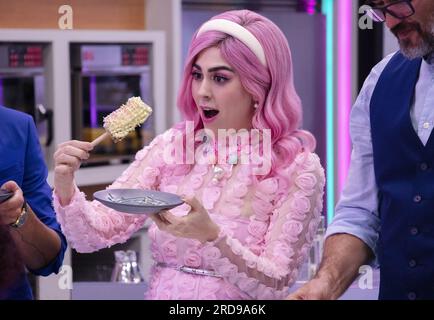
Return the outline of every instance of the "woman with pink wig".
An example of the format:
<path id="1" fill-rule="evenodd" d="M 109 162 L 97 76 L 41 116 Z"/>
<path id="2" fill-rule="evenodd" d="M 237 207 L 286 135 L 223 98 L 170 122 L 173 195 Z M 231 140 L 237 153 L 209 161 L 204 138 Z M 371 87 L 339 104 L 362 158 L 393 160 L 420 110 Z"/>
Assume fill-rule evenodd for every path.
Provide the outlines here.
<path id="1" fill-rule="evenodd" d="M 265 17 L 247 10 L 225 12 L 216 16 L 202 25 L 193 37 L 186 62 L 178 100 L 178 106 L 185 120 L 154 139 L 152 143 L 137 153 L 135 161 L 109 188 L 131 188 L 150 189 L 174 193 L 182 196 L 186 203 L 176 208 L 150 216 L 153 221 L 149 229 L 154 264 L 146 297 L 150 299 L 280 299 L 287 296 L 289 287 L 296 281 L 299 269 L 306 258 L 320 220 L 325 179 L 318 157 L 314 154 L 315 140 L 311 134 L 300 129 L 301 117 L 301 104 L 293 83 L 293 71 L 290 51 L 286 38 L 278 27 Z M 92 147 L 86 142 L 73 141 L 61 145 L 55 155 L 55 178 L 54 203 L 59 221 L 72 246 L 79 252 L 89 252 L 123 242 L 144 225 L 147 216 L 126 215 L 107 208 L 96 202 L 88 202 L 73 182 L 74 174 L 83 159 L 87 158 Z M 173 155 L 180 151 L 181 155 L 174 159 Z"/>

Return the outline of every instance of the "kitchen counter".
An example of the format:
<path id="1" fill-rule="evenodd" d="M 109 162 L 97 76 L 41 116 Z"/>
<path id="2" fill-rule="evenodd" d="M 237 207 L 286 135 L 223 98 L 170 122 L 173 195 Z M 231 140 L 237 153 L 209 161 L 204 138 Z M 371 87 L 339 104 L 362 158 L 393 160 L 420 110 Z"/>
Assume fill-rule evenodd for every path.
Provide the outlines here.
<path id="1" fill-rule="evenodd" d="M 147 287 L 147 283 L 134 284 L 130 284 L 107 282 L 75 282 L 73 285 L 72 296 L 72 300 L 143 300 Z M 378 282 L 374 280 L 373 287 L 371 288 L 362 289 L 357 279 L 339 300 L 378 300 Z M 291 292 L 302 286 L 305 282 L 297 282 L 290 290 Z"/>
<path id="2" fill-rule="evenodd" d="M 71 297 L 72 300 L 144 300 L 144 294 L 147 289 L 147 283 L 131 284 L 111 282 L 74 282 Z"/>

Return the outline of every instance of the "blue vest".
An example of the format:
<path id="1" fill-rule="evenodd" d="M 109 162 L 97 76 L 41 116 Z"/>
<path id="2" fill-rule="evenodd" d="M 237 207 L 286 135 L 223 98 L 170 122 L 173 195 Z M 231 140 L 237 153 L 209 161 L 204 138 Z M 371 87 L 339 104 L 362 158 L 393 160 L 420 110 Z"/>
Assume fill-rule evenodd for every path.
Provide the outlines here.
<path id="1" fill-rule="evenodd" d="M 378 246 L 378 257 L 380 264 L 380 299 L 434 299 L 434 138 L 432 133 L 425 147 L 421 142 L 411 123 L 410 112 L 422 59 L 408 60 L 399 52 L 390 61 L 381 75 L 371 98 L 370 113 L 375 175 L 378 188 L 379 210 L 381 228 Z"/>

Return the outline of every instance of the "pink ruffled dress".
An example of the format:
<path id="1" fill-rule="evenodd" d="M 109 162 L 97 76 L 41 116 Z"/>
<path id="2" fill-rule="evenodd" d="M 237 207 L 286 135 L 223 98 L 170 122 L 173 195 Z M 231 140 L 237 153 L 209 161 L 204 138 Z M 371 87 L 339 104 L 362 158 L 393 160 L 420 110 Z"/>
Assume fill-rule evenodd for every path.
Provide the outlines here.
<path id="1" fill-rule="evenodd" d="M 152 256 L 155 263 L 151 271 L 149 289 L 145 294 L 147 299 L 281 299 L 287 296 L 289 288 L 297 278 L 299 269 L 306 258 L 319 223 L 322 207 L 325 178 L 319 159 L 314 153 L 300 153 L 293 162 L 284 170 L 290 185 L 281 178 L 269 178 L 255 184 L 249 165 L 223 166 L 223 172 L 216 183 L 213 166 L 208 164 L 195 164 L 193 168 L 181 165 L 165 165 L 163 159 L 163 149 L 171 143 L 173 135 L 170 130 L 153 140 L 151 144 L 137 153 L 134 161 L 128 168 L 109 188 L 143 188 L 188 195 L 195 195 L 208 211 L 210 216 L 220 227 L 221 231 L 217 240 L 203 244 L 197 240 L 177 238 L 159 230 L 153 222 L 149 229 Z M 91 252 L 123 242 L 144 225 L 147 216 L 129 215 L 112 210 L 95 201 L 87 201 L 84 194 L 77 189 L 68 206 L 61 206 L 55 191 L 53 195 L 57 218 L 71 246 L 79 252 Z M 169 266 L 184 266 L 196 269 L 215 271 L 220 277 L 187 273 Z M 173 214 L 181 216 L 188 213 L 190 207 L 185 204 L 172 210 Z"/>

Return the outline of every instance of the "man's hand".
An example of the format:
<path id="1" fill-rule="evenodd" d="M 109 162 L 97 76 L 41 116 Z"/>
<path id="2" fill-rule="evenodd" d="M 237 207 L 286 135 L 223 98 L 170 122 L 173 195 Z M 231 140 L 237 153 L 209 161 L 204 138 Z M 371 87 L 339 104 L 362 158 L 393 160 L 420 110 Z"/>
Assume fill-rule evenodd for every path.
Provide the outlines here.
<path id="1" fill-rule="evenodd" d="M 314 278 L 308 282 L 296 291 L 288 296 L 285 300 L 330 300 L 338 298 L 333 296 L 331 283 L 323 278 Z"/>
<path id="2" fill-rule="evenodd" d="M 325 242 L 323 257 L 317 275 L 302 287 L 295 292 L 289 295 L 286 299 L 307 300 L 333 300 L 337 299 L 344 293 L 359 274 L 358 271 L 360 266 L 368 263 L 373 258 L 373 254 L 370 248 L 360 239 L 350 234 L 336 234 L 327 238 Z"/>
<path id="3" fill-rule="evenodd" d="M 1 188 L 14 193 L 12 197 L 0 204 L 0 225 L 9 225 L 15 223 L 21 213 L 24 202 L 23 192 L 16 182 L 12 181 L 9 181 L 1 186 Z"/>

